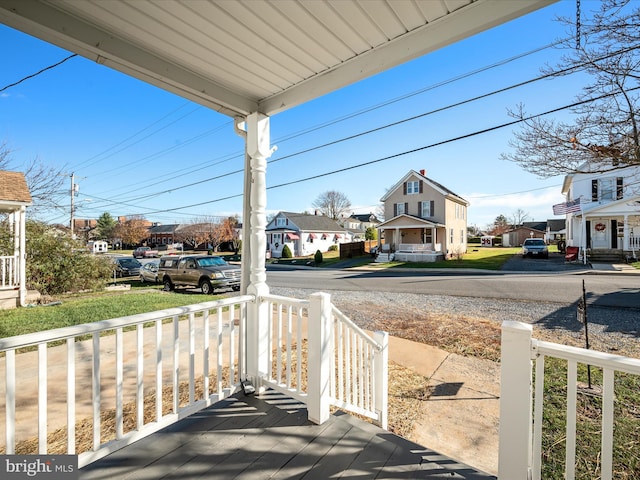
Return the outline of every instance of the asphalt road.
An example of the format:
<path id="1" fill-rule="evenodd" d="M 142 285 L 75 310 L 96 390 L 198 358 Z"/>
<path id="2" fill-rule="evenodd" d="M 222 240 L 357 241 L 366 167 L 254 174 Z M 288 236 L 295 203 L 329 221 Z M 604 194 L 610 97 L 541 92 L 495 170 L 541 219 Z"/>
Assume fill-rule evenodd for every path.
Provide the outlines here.
<path id="1" fill-rule="evenodd" d="M 452 269 L 433 270 L 429 269 L 322 269 L 298 267 L 268 266 L 267 271 L 268 284 L 272 286 L 323 290 L 372 291 L 440 295 L 535 302 L 554 302 L 568 304 L 575 302 L 581 297 L 584 282 L 589 304 L 598 306 L 640 309 L 640 276 L 620 274 L 595 274 L 590 270 L 583 267 L 557 265 L 562 268 L 551 268 L 553 261 L 548 262 L 542 259 L 521 259 L 517 257 L 507 269 L 497 272 L 464 271 Z"/>

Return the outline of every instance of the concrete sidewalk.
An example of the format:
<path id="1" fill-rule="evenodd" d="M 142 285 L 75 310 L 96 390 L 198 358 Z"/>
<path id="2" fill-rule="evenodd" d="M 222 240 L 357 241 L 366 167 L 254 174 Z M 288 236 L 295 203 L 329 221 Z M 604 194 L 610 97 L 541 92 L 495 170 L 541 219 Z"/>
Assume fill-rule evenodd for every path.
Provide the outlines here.
<path id="1" fill-rule="evenodd" d="M 431 346 L 395 337 L 389 337 L 389 360 L 428 378 L 428 384 L 433 390 L 429 398 L 425 403 L 415 430 L 415 442 L 490 474 L 497 475 L 498 465 L 499 398 L 500 392 L 500 368 L 498 363 L 492 361 L 449 353 Z"/>

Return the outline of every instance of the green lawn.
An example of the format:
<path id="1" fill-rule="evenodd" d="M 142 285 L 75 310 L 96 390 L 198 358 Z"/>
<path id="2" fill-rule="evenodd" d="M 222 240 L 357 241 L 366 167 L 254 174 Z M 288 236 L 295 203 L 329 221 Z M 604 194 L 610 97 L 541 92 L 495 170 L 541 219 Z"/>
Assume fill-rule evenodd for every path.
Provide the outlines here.
<path id="1" fill-rule="evenodd" d="M 377 264 L 384 268 L 396 268 L 400 267 L 421 268 L 468 268 L 490 270 L 500 270 L 505 262 L 511 258 L 522 250 L 518 247 L 509 248 L 505 247 L 479 247 L 469 246 L 468 251 L 459 259 L 446 260 L 434 262 L 391 262 L 383 264 Z"/>
<path id="2" fill-rule="evenodd" d="M 49 306 L 28 307 L 8 310 L 0 310 L 0 338 L 13 336 L 120 317 L 198 303 L 217 299 L 219 296 L 206 296 L 199 294 L 161 292 L 158 288 L 132 293 L 107 293 L 61 297 L 58 302 Z"/>

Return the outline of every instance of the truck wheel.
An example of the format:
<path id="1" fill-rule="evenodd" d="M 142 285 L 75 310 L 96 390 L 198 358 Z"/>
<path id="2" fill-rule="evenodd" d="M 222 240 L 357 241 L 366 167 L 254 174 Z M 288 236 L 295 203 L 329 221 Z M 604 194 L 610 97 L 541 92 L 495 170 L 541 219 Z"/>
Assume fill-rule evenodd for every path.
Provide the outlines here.
<path id="1" fill-rule="evenodd" d="M 210 281 L 205 279 L 201 281 L 200 286 L 201 289 L 203 294 L 207 295 L 213 293 L 213 289 L 212 285 Z"/>
<path id="2" fill-rule="evenodd" d="M 165 279 L 163 282 L 163 291 L 167 291 L 167 292 L 175 290 L 174 289 L 174 287 L 170 279 Z"/>

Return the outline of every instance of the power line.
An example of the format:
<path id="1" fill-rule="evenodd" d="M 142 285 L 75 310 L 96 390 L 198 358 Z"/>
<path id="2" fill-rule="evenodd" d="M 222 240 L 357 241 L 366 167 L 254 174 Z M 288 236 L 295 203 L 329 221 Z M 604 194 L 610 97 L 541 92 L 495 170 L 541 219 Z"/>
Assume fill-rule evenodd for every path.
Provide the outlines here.
<path id="1" fill-rule="evenodd" d="M 584 100 L 536 114 L 531 115 L 524 118 L 511 121 L 463 135 L 391 155 L 354 165 L 311 176 L 267 187 L 267 190 L 279 188 L 309 181 L 364 167 L 421 151 L 484 134 L 554 113 L 579 106 L 584 104 L 618 95 L 617 92 L 602 95 L 594 98 Z M 242 197 L 242 193 L 219 198 L 212 200 L 170 209 L 148 211 L 149 214 L 158 213 L 163 213 L 215 203 L 233 198 Z M 628 92 L 639 90 L 640 86 L 628 90 Z"/>
<path id="2" fill-rule="evenodd" d="M 555 46 L 561 43 L 561 41 L 557 41 L 499 61 L 487 66 L 482 67 L 428 86 L 401 96 L 396 97 L 372 106 L 309 128 L 275 140 L 275 142 L 280 144 L 298 137 L 362 115 L 435 89 L 507 64 L 517 60 Z M 198 168 L 181 175 L 182 176 L 216 165 L 223 163 L 243 154 L 243 151 L 236 154 L 230 155 L 225 158 L 220 160 L 216 159 L 213 163 Z M 171 178 L 151 184 L 145 186 L 148 187 L 169 181 L 175 180 L 176 176 L 172 174 Z M 278 159 L 272 161 L 278 161 L 307 152 L 303 151 Z M 320 148 L 344 141 L 351 138 L 336 141 L 316 148 Z M 176 190 L 173 188 L 159 193 L 163 193 Z M 140 190 L 140 185 L 136 185 L 136 189 Z M 158 194 L 148 194 L 155 197 Z M 214 180 L 222 177 L 213 177 Z M 125 195 L 131 192 L 126 192 L 121 195 Z M 193 186 L 188 184 L 183 187 Z M 363 135 L 371 132 L 364 132 Z"/>
<path id="3" fill-rule="evenodd" d="M 0 88 L 0 93 L 10 88 L 18 85 L 47 71 L 61 65 L 72 58 L 78 56 L 78 54 L 73 54 L 56 63 L 46 67 L 33 74 L 27 76 L 21 79 L 14 83 L 7 85 L 4 87 Z"/>

